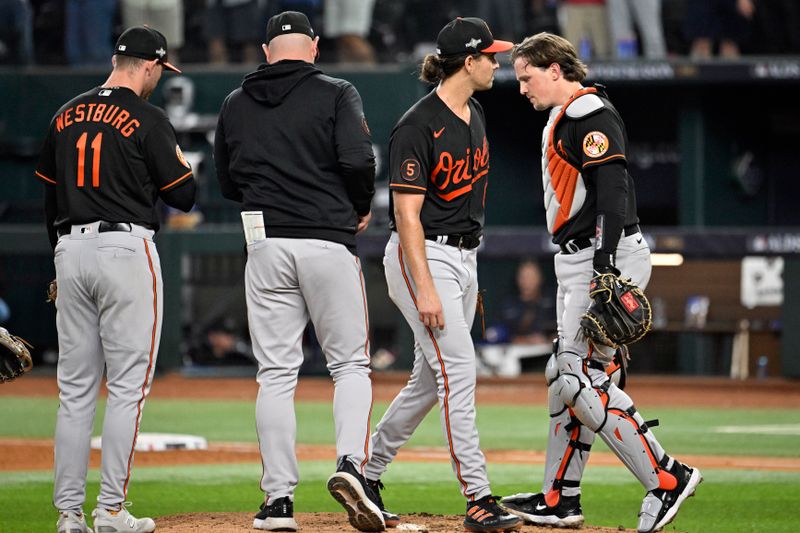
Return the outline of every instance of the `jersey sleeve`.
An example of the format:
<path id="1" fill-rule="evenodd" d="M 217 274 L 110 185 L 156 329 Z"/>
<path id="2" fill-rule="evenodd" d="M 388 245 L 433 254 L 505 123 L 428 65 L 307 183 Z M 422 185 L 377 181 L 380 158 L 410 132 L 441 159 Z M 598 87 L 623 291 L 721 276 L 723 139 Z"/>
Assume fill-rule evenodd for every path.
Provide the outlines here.
<path id="1" fill-rule="evenodd" d="M 607 109 L 578 122 L 576 129 L 576 140 L 578 144 L 582 169 L 612 162 L 625 162 L 626 158 L 625 136 L 621 122 L 612 112 Z"/>
<path id="2" fill-rule="evenodd" d="M 192 168 L 184 156 L 178 144 L 174 130 L 171 124 L 164 118 L 148 131 L 143 141 L 144 152 L 149 172 L 159 192 L 164 192 L 172 189 L 192 178 Z"/>
<path id="3" fill-rule="evenodd" d="M 432 142 L 430 134 L 417 127 L 410 125 L 402 125 L 394 131 L 390 141 L 390 155 L 389 188 L 395 191 L 422 194 L 427 191 L 428 179 L 430 172 L 430 163 L 432 148 Z"/>
<path id="4" fill-rule="evenodd" d="M 45 183 L 51 185 L 55 185 L 56 183 L 55 145 L 54 140 L 53 126 L 51 124 L 42 148 L 40 154 L 35 170 L 35 176 Z"/>

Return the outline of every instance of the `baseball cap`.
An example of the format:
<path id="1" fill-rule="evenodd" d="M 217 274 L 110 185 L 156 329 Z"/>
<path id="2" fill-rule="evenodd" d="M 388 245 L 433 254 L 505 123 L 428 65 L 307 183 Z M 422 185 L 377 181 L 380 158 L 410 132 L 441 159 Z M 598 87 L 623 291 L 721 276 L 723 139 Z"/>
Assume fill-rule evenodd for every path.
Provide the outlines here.
<path id="1" fill-rule="evenodd" d="M 270 18 L 267 24 L 266 37 L 267 45 L 274 38 L 281 35 L 296 33 L 304 34 L 314 40 L 315 34 L 306 15 L 300 12 L 294 11 L 286 11 Z"/>
<path id="2" fill-rule="evenodd" d="M 128 29 L 122 33 L 117 41 L 114 53 L 117 55 L 124 55 L 149 60 L 157 60 L 167 69 L 181 74 L 181 71 L 167 61 L 167 41 L 163 34 L 152 28 L 145 26 L 136 26 Z"/>
<path id="3" fill-rule="evenodd" d="M 479 18 L 471 17 L 458 17 L 446 25 L 440 32 L 437 38 L 437 53 L 441 56 L 449 56 L 470 53 L 495 53 L 509 51 L 513 47 L 513 43 L 494 39 L 486 22 Z"/>

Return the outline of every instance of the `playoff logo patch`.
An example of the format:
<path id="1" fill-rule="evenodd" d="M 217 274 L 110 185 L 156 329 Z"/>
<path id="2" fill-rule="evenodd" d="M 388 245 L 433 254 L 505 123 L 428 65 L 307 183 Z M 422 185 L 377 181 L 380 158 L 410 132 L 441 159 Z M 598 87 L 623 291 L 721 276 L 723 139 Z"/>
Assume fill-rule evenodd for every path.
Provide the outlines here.
<path id="1" fill-rule="evenodd" d="M 601 132 L 597 131 L 593 131 L 586 135 L 583 140 L 583 149 L 585 154 L 590 157 L 595 158 L 600 157 L 608 151 L 609 147 L 609 141 L 607 136 Z"/>

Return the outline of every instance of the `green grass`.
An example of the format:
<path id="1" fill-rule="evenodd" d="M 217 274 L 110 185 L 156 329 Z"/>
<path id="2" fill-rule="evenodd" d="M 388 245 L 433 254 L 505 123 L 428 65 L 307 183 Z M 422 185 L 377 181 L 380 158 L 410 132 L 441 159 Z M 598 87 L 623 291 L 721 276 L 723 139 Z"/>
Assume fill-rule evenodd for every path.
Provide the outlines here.
<path id="1" fill-rule="evenodd" d="M 697 497 L 690 500 L 676 522 L 677 530 L 694 533 L 789 532 L 796 530 L 793 512 L 800 503 L 800 473 L 706 469 Z M 158 516 L 187 512 L 255 512 L 262 496 L 258 487 L 260 464 L 143 468 L 135 468 L 129 498 L 135 502 L 134 513 Z M 647 409 L 643 416 L 663 421 L 656 431 L 661 442 L 670 453 L 788 457 L 800 456 L 796 435 L 715 434 L 714 427 L 731 425 L 800 424 L 800 410 L 666 409 Z M 204 401 L 148 400 L 141 431 L 200 434 L 213 441 L 256 442 L 253 401 Z M 449 464 L 398 463 L 392 466 L 382 480 L 389 486 L 383 497 L 395 513 L 424 512 L 440 514 L 461 514 L 464 505 Z M 52 471 L 0 472 L 0 533 L 52 531 L 56 517 L 52 507 Z M 588 524 L 634 528 L 643 490 L 624 468 L 589 466 L 583 485 L 583 504 Z M 483 405 L 478 408 L 478 422 L 483 449 L 545 449 L 547 415 L 543 407 Z M 0 437 L 52 438 L 57 399 L 4 397 L 0 399 Z M 333 469 L 332 461 L 301 462 L 301 482 L 296 495 L 297 512 L 340 511 L 325 490 L 324 481 Z M 297 405 L 298 443 L 333 444 L 334 433 L 330 403 L 301 402 Z M 542 466 L 490 464 L 489 469 L 495 494 L 538 490 L 542 476 Z M 438 413 L 435 409 L 421 425 L 408 446 L 443 446 Z M 98 471 L 90 471 L 86 510 L 90 511 L 97 495 Z M 388 405 L 376 403 L 373 424 L 378 421 Z M 102 420 L 103 404 L 98 405 L 98 421 Z M 605 449 L 599 438 L 594 449 Z"/>
<path id="2" fill-rule="evenodd" d="M 651 408 L 642 413 L 646 419 L 659 418 L 662 424 L 654 430 L 662 444 L 673 454 L 750 455 L 780 457 L 800 457 L 800 449 L 797 445 L 798 435 L 724 434 L 714 432 L 715 427 L 776 424 L 800 425 L 800 410 L 762 410 L 687 408 Z M 198 434 L 214 441 L 256 442 L 254 418 L 254 403 L 249 401 L 148 400 L 142 422 L 142 431 Z M 545 407 L 527 406 L 480 405 L 478 409 L 478 423 L 482 447 L 486 449 L 545 449 L 548 418 Z M 52 438 L 57 405 L 56 399 L 4 397 L 0 401 L 0 437 Z M 296 407 L 298 423 L 298 442 L 312 444 L 331 444 L 335 440 L 331 404 L 316 402 L 299 402 Z M 434 409 L 417 430 L 409 446 L 443 446 L 443 440 L 438 411 Z M 374 405 L 373 426 L 388 406 L 384 403 Z M 94 434 L 98 434 L 103 412 L 103 402 L 98 407 Z M 598 438 L 595 449 L 606 449 Z"/>
<path id="3" fill-rule="evenodd" d="M 791 532 L 794 520 L 789 510 L 799 503 L 797 489 L 800 484 L 800 474 L 752 471 L 708 470 L 696 497 L 688 501 L 675 525 L 678 531 L 710 533 Z M 256 512 L 261 496 L 257 485 L 261 467 L 256 464 L 136 468 L 129 496 L 135 503 L 132 512 L 157 516 L 193 512 Z M 448 464 L 399 463 L 392 466 L 383 479 L 388 486 L 383 496 L 390 509 L 400 513 L 460 514 L 464 512 L 464 504 Z M 46 472 L 0 473 L 0 532 L 27 532 L 52 531 L 56 516 L 50 504 L 52 487 L 51 474 Z M 588 524 L 634 528 L 643 490 L 622 467 L 589 467 L 584 482 L 583 506 Z M 338 505 L 325 491 L 325 482 L 333 467 L 327 462 L 301 462 L 301 481 L 296 494 L 297 512 L 340 511 Z M 489 465 L 494 493 L 505 494 L 536 489 L 542 474 L 542 467 L 511 465 Z M 98 471 L 91 470 L 86 511 L 90 511 L 97 494 Z"/>

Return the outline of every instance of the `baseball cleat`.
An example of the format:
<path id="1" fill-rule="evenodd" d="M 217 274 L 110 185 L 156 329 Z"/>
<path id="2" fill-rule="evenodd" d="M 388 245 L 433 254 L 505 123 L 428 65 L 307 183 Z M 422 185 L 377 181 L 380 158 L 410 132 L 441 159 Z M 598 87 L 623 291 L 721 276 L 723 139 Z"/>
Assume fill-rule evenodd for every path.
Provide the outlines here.
<path id="1" fill-rule="evenodd" d="M 385 526 L 388 528 L 393 528 L 399 525 L 401 521 L 398 515 L 392 513 L 386 509 L 379 491 L 384 489 L 384 486 L 380 480 L 371 480 L 367 479 L 366 482 L 368 486 L 371 490 L 374 497 L 373 501 L 378 507 L 383 515 Z"/>
<path id="2" fill-rule="evenodd" d="M 260 512 L 256 514 L 253 523 L 253 528 L 262 530 L 275 531 L 294 532 L 298 530 L 298 526 L 293 517 L 293 503 L 289 497 L 284 497 L 276 500 L 268 506 L 266 501 L 261 504 Z"/>
<path id="3" fill-rule="evenodd" d="M 660 530 L 674 519 L 683 502 L 689 497 L 694 495 L 696 488 L 703 479 L 702 475 L 698 469 L 692 468 L 673 459 L 673 467 L 667 470 L 676 477 L 678 483 L 673 490 L 656 489 L 649 491 L 645 497 L 641 507 L 637 529 L 638 533 L 649 533 Z"/>
<path id="4" fill-rule="evenodd" d="M 151 533 L 155 531 L 155 522 L 150 518 L 145 518 L 137 519 L 126 510 L 125 505 L 121 505 L 119 510 L 109 510 L 101 508 L 96 508 L 92 513 L 94 527 L 95 533 Z"/>
<path id="5" fill-rule="evenodd" d="M 368 495 L 372 491 L 367 485 L 364 477 L 360 474 L 346 456 L 340 459 L 337 470 L 328 480 L 327 485 L 328 491 L 347 511 L 350 524 L 359 531 L 370 532 L 384 531 L 386 527 L 381 510 Z"/>
<path id="6" fill-rule="evenodd" d="M 66 511 L 68 512 L 61 512 L 57 524 L 57 533 L 93 533 L 91 528 L 89 528 L 85 520 L 85 517 L 82 512 Z"/>
<path id="7" fill-rule="evenodd" d="M 490 495 L 472 502 L 467 502 L 466 516 L 463 525 L 469 531 L 483 533 L 502 533 L 518 530 L 523 523 L 519 518 L 508 513 L 498 505 L 494 496 Z"/>
<path id="8" fill-rule="evenodd" d="M 501 506 L 511 513 L 520 517 L 527 523 L 562 528 L 580 528 L 584 522 L 584 518 L 580 504 L 580 495 L 570 497 L 561 495 L 558 504 L 554 507 L 548 506 L 543 493 L 521 493 L 506 497 L 501 500 Z"/>

